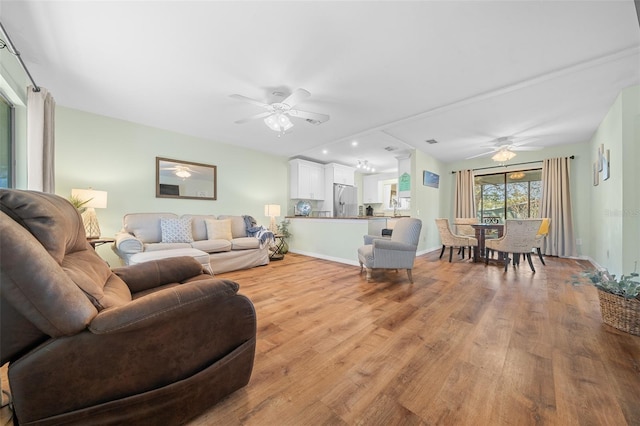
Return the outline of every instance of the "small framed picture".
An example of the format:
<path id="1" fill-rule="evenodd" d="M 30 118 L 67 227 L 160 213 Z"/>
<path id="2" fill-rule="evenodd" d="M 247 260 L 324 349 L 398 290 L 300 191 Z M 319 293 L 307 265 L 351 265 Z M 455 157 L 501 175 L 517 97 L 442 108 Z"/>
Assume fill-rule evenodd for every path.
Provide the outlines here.
<path id="1" fill-rule="evenodd" d="M 601 161 L 598 160 L 593 163 L 593 186 L 598 186 L 599 182 L 599 162 L 601 165 Z"/>
<path id="2" fill-rule="evenodd" d="M 603 157 L 602 162 L 602 173 L 603 173 L 602 177 L 603 181 L 609 179 L 610 175 L 610 150 L 608 149 L 607 148 L 606 152 Z"/>
<path id="3" fill-rule="evenodd" d="M 423 171 L 423 184 L 424 186 L 428 186 L 436 188 L 439 188 L 439 175 L 429 171 L 424 170 L 426 171 Z"/>

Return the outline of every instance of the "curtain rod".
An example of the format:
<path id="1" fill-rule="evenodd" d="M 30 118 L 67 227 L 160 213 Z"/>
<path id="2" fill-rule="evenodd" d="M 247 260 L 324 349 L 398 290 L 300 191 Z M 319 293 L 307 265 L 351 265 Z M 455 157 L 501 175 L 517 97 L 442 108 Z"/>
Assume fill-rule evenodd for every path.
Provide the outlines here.
<path id="1" fill-rule="evenodd" d="M 8 51 L 12 54 L 17 57 L 19 63 L 31 82 L 33 86 L 33 92 L 40 92 L 40 87 L 36 83 L 30 73 L 22 59 L 18 51 L 13 44 L 8 34 L 0 22 L 0 29 L 6 39 L 6 44 L 8 47 Z M 4 46 L 0 46 L 0 48 L 4 48 Z"/>
<path id="2" fill-rule="evenodd" d="M 483 170 L 496 168 L 513 166 L 530 164 L 539 163 L 543 161 L 544 160 L 540 160 L 538 161 L 534 161 L 517 163 L 509 164 L 504 164 L 497 166 L 492 166 L 472 169 L 472 171 Z M 573 159 L 575 158 L 574 154 L 567 158 Z M 457 171 L 453 171 L 450 173 L 455 174 L 456 172 Z"/>

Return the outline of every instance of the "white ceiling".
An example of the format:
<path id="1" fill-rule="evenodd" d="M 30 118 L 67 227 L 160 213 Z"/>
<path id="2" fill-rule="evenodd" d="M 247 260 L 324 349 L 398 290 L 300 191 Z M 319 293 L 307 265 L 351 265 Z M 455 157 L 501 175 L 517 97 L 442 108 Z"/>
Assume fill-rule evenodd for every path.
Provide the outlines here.
<path id="1" fill-rule="evenodd" d="M 487 152 L 486 143 L 506 135 L 538 147 L 588 141 L 621 89 L 640 82 L 640 29 L 633 1 L 282 1 L 59 1 L 3 0 L 0 4 L 0 19 L 37 83 L 54 93 L 56 104 L 289 157 L 295 156 L 351 164 L 366 158 L 382 172 L 396 167 L 396 154 L 414 147 L 446 163 Z M 228 97 L 238 93 L 268 103 L 280 100 L 272 92 L 289 93 L 299 87 L 312 93 L 298 108 L 331 115 L 329 122 L 316 126 L 295 118 L 292 132 L 280 137 L 259 120 L 237 125 L 234 121 L 262 112 L 260 107 Z M 426 139 L 437 139 L 437 145 L 426 144 Z"/>

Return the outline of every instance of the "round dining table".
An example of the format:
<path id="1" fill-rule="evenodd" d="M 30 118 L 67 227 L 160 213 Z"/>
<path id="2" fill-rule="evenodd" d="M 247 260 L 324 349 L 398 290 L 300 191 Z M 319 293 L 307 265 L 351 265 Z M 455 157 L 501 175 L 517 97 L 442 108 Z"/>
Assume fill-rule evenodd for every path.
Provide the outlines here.
<path id="1" fill-rule="evenodd" d="M 484 257 L 486 256 L 485 249 L 486 230 L 497 230 L 498 238 L 502 237 L 504 232 L 504 224 L 494 223 L 479 223 L 477 224 L 471 224 L 475 231 L 475 236 L 478 241 L 478 246 L 474 254 L 474 262 L 484 261 Z M 502 254 L 498 254 L 498 261 L 504 261 Z"/>

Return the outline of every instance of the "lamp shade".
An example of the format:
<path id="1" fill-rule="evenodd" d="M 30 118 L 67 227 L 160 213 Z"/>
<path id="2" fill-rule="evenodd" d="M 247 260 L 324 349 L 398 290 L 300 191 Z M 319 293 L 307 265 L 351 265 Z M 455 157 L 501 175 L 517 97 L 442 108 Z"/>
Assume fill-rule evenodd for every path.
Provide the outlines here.
<path id="1" fill-rule="evenodd" d="M 280 205 L 270 204 L 272 205 L 269 204 L 265 205 L 265 216 L 269 217 L 273 217 L 280 216 L 281 212 Z"/>
<path id="2" fill-rule="evenodd" d="M 99 191 L 91 189 L 72 189 L 71 195 L 76 198 L 82 201 L 90 200 L 83 206 L 89 208 L 107 208 L 107 191 Z"/>

